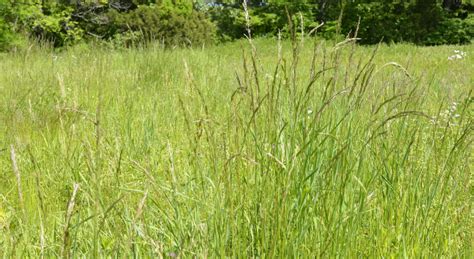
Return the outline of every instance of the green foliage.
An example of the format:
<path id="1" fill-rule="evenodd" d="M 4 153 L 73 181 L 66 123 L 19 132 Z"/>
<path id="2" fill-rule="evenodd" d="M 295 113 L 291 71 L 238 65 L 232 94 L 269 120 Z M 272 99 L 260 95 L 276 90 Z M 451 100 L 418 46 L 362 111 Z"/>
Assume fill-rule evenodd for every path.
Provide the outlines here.
<path id="1" fill-rule="evenodd" d="M 9 49 L 14 46 L 17 42 L 19 37 L 15 32 L 11 23 L 9 19 L 12 14 L 11 13 L 11 7 L 10 2 L 4 0 L 0 0 L 0 51 L 4 51 Z"/>
<path id="2" fill-rule="evenodd" d="M 317 21 L 324 21 L 325 25 L 320 30 L 319 35 L 328 38 L 335 38 L 339 32 L 345 35 L 354 34 L 360 17 L 361 19 L 358 30 L 358 37 L 362 38 L 361 44 L 374 44 L 381 41 L 388 42 L 411 42 L 422 45 L 449 44 L 469 43 L 472 39 L 469 23 L 463 20 L 469 16 L 469 12 L 461 9 L 453 11 L 443 10 L 439 2 L 431 0 L 420 0 L 415 2 L 399 1 L 368 1 L 364 0 L 354 1 L 315 1 L 286 1 L 281 1 L 271 1 L 263 7 L 255 6 L 249 9 L 250 18 L 249 23 L 253 36 L 273 35 L 282 30 L 284 34 L 288 32 L 288 25 L 287 12 L 293 15 L 293 24 L 300 28 L 300 22 L 299 17 L 303 16 L 305 28 L 311 29 L 318 25 Z M 244 11 L 240 5 L 219 5 L 208 9 L 210 15 L 217 25 L 219 35 L 224 39 L 235 39 L 240 38 L 247 34 L 246 29 L 247 24 Z M 342 25 L 339 25 L 338 20 L 343 7 Z"/>
<path id="3" fill-rule="evenodd" d="M 195 11 L 179 8 L 172 8 L 169 6 L 163 6 L 152 5 L 148 6 L 140 6 L 136 9 L 127 13 L 121 13 L 115 10 L 110 11 L 107 15 L 109 19 L 108 30 L 109 36 L 117 38 L 116 34 L 127 33 L 134 36 L 124 42 L 127 45 L 134 43 L 143 41 L 158 40 L 168 46 L 174 46 L 178 45 L 183 46 L 208 44 L 213 42 L 215 38 L 215 27 L 206 17 L 203 13 Z"/>
<path id="4" fill-rule="evenodd" d="M 422 42 L 427 45 L 453 44 L 469 44 L 474 38 L 474 16 L 471 16 L 467 19 L 463 20 L 458 18 L 446 19 L 444 20 L 437 26 L 437 30 L 427 34 L 426 39 Z"/>
<path id="5" fill-rule="evenodd" d="M 45 41 L 50 42 L 56 47 L 60 47 L 76 43 L 82 39 L 85 32 L 79 27 L 77 22 L 71 20 L 72 8 L 66 8 L 58 11 L 52 11 L 50 15 L 46 15 L 42 12 L 33 12 L 25 19 L 31 31 L 32 36 Z"/>
<path id="6" fill-rule="evenodd" d="M 301 30 L 302 25 L 300 21 L 303 21 L 303 27 L 308 31 L 316 27 L 318 23 L 314 19 L 315 16 L 313 11 L 311 5 L 294 3 L 290 5 L 283 3 L 257 7 L 249 8 L 249 24 L 252 36 L 256 36 L 275 35 L 281 32 L 286 36 L 289 31 L 289 27 L 288 17 L 291 17 L 293 26 Z M 208 10 L 211 18 L 216 24 L 218 28 L 218 33 L 224 40 L 241 38 L 247 35 L 247 22 L 245 12 L 240 6 L 218 6 Z"/>
<path id="7" fill-rule="evenodd" d="M 13 40 L 14 35 L 9 25 L 5 20 L 4 18 L 0 16 L 0 51 L 3 51 L 9 48 L 10 45 Z"/>
<path id="8" fill-rule="evenodd" d="M 333 1 L 327 0 L 298 0 L 248 1 L 249 12 L 247 17 L 242 5 L 242 0 L 216 0 L 214 4 L 205 4 L 213 1 L 165 0 L 81 0 L 79 5 L 76 1 L 62 0 L 30 0 L 20 1 L 0 0 L 0 50 L 6 50 L 16 45 L 27 35 L 38 40 L 52 43 L 53 47 L 61 47 L 75 44 L 84 40 L 95 39 L 108 41 L 120 45 L 131 46 L 157 39 L 167 45 L 199 45 L 213 42 L 217 39 L 223 41 L 239 39 L 247 35 L 249 26 L 253 37 L 282 34 L 286 38 L 290 33 L 290 24 L 299 34 L 303 27 L 307 33 L 322 22 L 326 23 L 317 34 L 326 38 L 336 38 L 346 35 L 354 34 L 360 17 L 358 36 L 363 44 L 374 44 L 380 42 L 411 42 L 421 45 L 454 44 L 465 44 L 473 41 L 472 22 L 473 4 L 465 1 L 461 7 L 442 9 L 441 1 L 429 0 L 406 1 L 350 0 Z"/>
<path id="9" fill-rule="evenodd" d="M 13 34 L 8 25 L 4 20 L 5 19 L 0 18 L 0 51 L 3 51 L 9 48 L 10 45 L 13 40 L 14 35 Z"/>
<path id="10" fill-rule="evenodd" d="M 367 3 L 358 3 L 348 4 L 345 9 L 342 24 L 342 32 L 345 34 L 354 34 L 360 17 L 360 22 L 358 30 L 358 37 L 361 38 L 360 42 L 366 44 L 374 44 L 381 41 L 388 42 L 413 42 L 417 44 L 424 45 L 455 44 L 465 44 L 470 42 L 473 38 L 472 27 L 469 21 L 454 17 L 441 8 L 441 6 L 432 1 L 425 0 L 420 1 L 415 4 L 408 4 L 401 2 L 384 2 L 374 1 Z M 469 14 L 464 13 L 466 17 Z"/>
<path id="11" fill-rule="evenodd" d="M 193 6 L 193 5 L 192 1 L 186 0 L 162 0 L 157 2 L 161 4 L 158 5 L 162 7 L 160 8 L 164 8 L 171 12 L 180 13 L 188 13 L 192 12 Z"/>
<path id="12" fill-rule="evenodd" d="M 247 24 L 244 11 L 238 8 L 212 8 L 209 12 L 212 19 L 217 25 L 219 34 L 223 40 L 229 40 L 241 38 L 248 34 L 246 30 Z M 279 21 L 278 23 L 279 18 L 276 14 L 268 13 L 258 13 L 254 10 L 250 10 L 250 27 L 254 36 L 275 32 L 278 27 Z"/>
<path id="13" fill-rule="evenodd" d="M 27 3 L 9 4 L 5 1 L 0 10 L 3 18 L 0 18 L 1 35 L 6 35 L 7 40 L 11 45 L 15 40 L 15 34 L 22 32 L 33 38 L 49 42 L 55 47 L 60 47 L 76 43 L 83 38 L 84 31 L 78 27 L 77 23 L 71 20 L 72 8 L 55 4 L 42 6 L 40 3 Z"/>
<path id="14" fill-rule="evenodd" d="M 352 4 L 347 6 L 345 10 L 342 22 L 342 29 L 344 34 L 355 33 L 360 17 L 360 22 L 358 30 L 358 37 L 361 38 L 360 42 L 363 43 L 373 44 L 378 42 L 383 39 L 386 42 L 398 42 L 403 40 L 406 33 L 411 33 L 408 27 L 412 22 L 405 13 L 405 6 L 400 4 L 396 5 L 384 2 L 371 2 L 373 3 L 357 4 Z"/>

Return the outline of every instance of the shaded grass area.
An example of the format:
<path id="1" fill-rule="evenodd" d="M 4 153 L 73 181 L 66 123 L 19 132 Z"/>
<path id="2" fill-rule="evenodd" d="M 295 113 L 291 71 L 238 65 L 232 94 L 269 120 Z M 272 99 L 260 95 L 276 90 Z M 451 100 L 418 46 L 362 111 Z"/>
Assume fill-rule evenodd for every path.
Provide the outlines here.
<path id="1" fill-rule="evenodd" d="M 386 256 L 407 257 L 472 257 L 472 121 L 473 46 L 418 47 L 409 45 L 362 47 L 348 43 L 338 44 L 308 40 L 294 43 L 266 40 L 233 43 L 206 49 L 168 50 L 153 48 L 117 51 L 78 48 L 60 53 L 39 50 L 3 55 L 0 62 L 0 193 L 0 255 L 8 257 L 94 256 L 327 257 L 373 257 Z M 447 60 L 453 51 L 460 48 L 469 54 L 463 60 Z"/>

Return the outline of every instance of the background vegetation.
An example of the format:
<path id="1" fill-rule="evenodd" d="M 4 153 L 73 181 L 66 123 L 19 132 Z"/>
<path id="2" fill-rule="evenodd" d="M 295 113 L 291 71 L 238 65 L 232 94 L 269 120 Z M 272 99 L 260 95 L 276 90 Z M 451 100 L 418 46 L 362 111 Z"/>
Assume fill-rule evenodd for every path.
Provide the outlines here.
<path id="1" fill-rule="evenodd" d="M 243 1 L 137 0 L 81 0 L 77 1 L 27 0 L 20 1 L 0 0 L 0 50 L 7 50 L 17 46 L 25 46 L 29 40 L 47 42 L 55 47 L 70 46 L 81 42 L 98 41 L 115 46 L 128 46 L 147 43 L 153 40 L 162 42 L 165 46 L 197 46 L 241 38 L 246 35 L 246 22 Z M 309 32 L 323 22 L 322 35 L 327 38 L 343 37 L 355 33 L 357 25 L 359 25 L 358 35 L 361 43 L 372 44 L 382 41 L 389 43 L 398 42 L 411 42 L 422 45 L 455 44 L 466 44 L 472 41 L 474 33 L 474 7 L 471 0 L 419 0 L 415 1 L 393 0 L 341 0 L 337 1 L 321 0 L 271 0 L 267 1 L 248 1 L 250 16 L 250 26 L 254 36 L 274 36 L 281 32 L 284 37 L 288 36 L 288 19 L 304 28 L 303 32 Z"/>

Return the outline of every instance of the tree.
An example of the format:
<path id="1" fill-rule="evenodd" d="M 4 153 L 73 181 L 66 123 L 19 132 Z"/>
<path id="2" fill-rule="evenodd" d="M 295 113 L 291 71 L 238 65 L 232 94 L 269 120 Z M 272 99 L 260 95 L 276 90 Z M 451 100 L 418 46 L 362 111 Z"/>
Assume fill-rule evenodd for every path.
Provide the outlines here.
<path id="1" fill-rule="evenodd" d="M 443 8 L 450 10 L 455 10 L 461 7 L 462 3 L 462 0 L 443 0 Z"/>

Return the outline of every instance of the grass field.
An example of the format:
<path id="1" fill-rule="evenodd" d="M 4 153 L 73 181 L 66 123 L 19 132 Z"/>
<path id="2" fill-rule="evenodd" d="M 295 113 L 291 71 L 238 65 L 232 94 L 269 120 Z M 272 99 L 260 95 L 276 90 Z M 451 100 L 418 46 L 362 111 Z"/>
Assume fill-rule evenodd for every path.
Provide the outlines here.
<path id="1" fill-rule="evenodd" d="M 208 257 L 307 257 L 469 258 L 473 256 L 472 157 L 474 45 L 462 46 L 422 47 L 404 45 L 361 47 L 348 42 L 337 44 L 307 38 L 304 42 L 279 44 L 276 40 L 256 40 L 252 45 L 246 41 L 201 49 L 164 50 L 158 47 L 116 51 L 87 47 L 78 47 L 58 53 L 40 48 L 0 55 L 0 256 L 5 257 Z M 449 60 L 456 49 L 468 53 L 461 59 Z"/>

